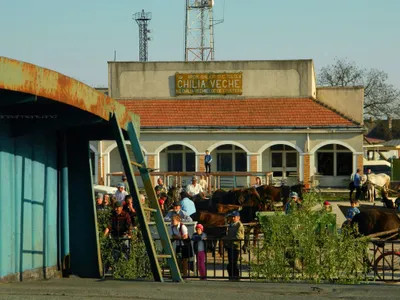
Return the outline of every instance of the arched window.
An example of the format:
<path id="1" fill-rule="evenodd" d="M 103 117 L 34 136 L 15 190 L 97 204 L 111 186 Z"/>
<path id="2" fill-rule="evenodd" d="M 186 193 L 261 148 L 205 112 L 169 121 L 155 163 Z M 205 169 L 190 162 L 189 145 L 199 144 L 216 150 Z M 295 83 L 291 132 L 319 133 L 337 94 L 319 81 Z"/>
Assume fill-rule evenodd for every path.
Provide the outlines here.
<path id="1" fill-rule="evenodd" d="M 237 146 L 233 145 L 222 145 L 217 148 L 213 151 L 217 154 L 211 156 L 215 157 L 216 155 L 217 163 L 216 167 L 217 171 L 228 172 L 247 172 L 247 153 L 241 148 Z"/>
<path id="2" fill-rule="evenodd" d="M 195 152 L 191 149 L 185 146 L 181 145 L 172 145 L 160 151 L 160 170 L 166 172 L 164 171 L 173 172 L 194 172 L 196 167 L 196 157 Z"/>
<path id="3" fill-rule="evenodd" d="M 270 147 L 270 170 L 274 172 L 274 177 L 289 177 L 291 173 L 296 173 L 298 168 L 298 152 L 292 147 L 285 145 L 279 144 L 281 145 L 275 145 Z"/>
<path id="4" fill-rule="evenodd" d="M 353 164 L 353 153 L 347 148 L 341 145 L 335 144 L 330 144 L 322 147 L 317 150 L 316 161 L 318 175 L 329 176 L 349 176 L 352 174 Z"/>

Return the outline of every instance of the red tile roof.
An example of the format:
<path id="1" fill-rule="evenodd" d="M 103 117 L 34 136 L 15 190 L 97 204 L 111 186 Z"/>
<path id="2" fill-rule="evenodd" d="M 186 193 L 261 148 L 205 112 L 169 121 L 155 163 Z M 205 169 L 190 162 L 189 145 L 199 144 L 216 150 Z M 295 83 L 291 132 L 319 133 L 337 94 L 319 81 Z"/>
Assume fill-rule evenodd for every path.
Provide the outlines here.
<path id="1" fill-rule="evenodd" d="M 301 127 L 308 126 L 312 127 L 343 126 L 357 126 L 357 124 L 342 116 L 336 112 L 312 99 L 306 98 L 258 98 L 254 99 L 203 99 L 199 100 L 181 99 L 157 100 L 120 100 L 119 102 L 136 114 L 141 115 L 141 128 L 152 127 L 216 127 L 221 126 L 244 127 Z"/>

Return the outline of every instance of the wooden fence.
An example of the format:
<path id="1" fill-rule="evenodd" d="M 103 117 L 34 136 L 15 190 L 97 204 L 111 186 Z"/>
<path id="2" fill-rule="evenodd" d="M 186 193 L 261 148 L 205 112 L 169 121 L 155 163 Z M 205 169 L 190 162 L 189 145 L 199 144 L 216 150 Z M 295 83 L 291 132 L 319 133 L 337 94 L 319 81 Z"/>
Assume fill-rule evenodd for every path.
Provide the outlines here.
<path id="1" fill-rule="evenodd" d="M 192 176 L 198 176 L 198 183 L 202 175 L 208 184 L 208 193 L 211 193 L 220 188 L 233 188 L 247 186 L 251 186 L 255 184 L 255 178 L 260 177 L 263 184 L 272 184 L 273 180 L 273 172 L 213 172 L 209 173 L 199 172 L 150 172 L 151 176 L 154 178 L 154 182 L 156 182 L 157 178 L 161 177 L 166 185 L 173 186 L 184 187 L 189 184 Z M 107 178 L 106 185 L 110 185 L 111 180 L 109 179 L 113 176 L 122 176 L 124 172 L 115 172 L 107 174 Z M 134 176 L 140 177 L 140 173 L 138 171 Z M 238 180 L 242 182 L 242 184 L 238 184 Z M 247 184 L 243 184 L 244 181 Z"/>

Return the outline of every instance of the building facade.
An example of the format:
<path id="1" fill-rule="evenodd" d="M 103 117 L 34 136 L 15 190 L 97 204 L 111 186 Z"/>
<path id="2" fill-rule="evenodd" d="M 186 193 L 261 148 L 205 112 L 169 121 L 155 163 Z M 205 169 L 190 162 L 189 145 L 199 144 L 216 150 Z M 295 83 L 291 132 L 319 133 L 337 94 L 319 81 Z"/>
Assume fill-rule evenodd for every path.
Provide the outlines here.
<path id="1" fill-rule="evenodd" d="M 223 171 L 274 172 L 274 179 L 284 179 L 289 184 L 319 182 L 320 186 L 333 187 L 347 186 L 349 177 L 358 168 L 362 169 L 363 159 L 363 87 L 339 88 L 317 88 L 313 60 L 289 60 L 285 61 L 248 61 L 204 62 L 109 62 L 109 85 L 108 94 L 141 117 L 141 142 L 148 166 L 163 171 L 204 171 L 204 156 L 207 149 L 213 157 L 211 171 Z M 93 162 L 96 166 L 93 177 L 106 179 L 108 173 L 123 171 L 115 141 L 92 142 Z M 114 184 L 121 178 L 115 178 L 105 183 Z M 240 185 L 249 185 L 247 180 Z"/>

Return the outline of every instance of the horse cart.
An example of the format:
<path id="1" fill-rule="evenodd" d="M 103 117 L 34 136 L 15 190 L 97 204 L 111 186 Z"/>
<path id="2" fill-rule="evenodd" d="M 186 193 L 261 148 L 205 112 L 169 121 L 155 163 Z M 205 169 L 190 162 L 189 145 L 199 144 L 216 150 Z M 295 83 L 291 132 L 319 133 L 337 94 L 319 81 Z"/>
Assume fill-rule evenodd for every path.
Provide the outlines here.
<path id="1" fill-rule="evenodd" d="M 371 246 L 364 259 L 368 259 L 369 264 L 374 273 L 374 277 L 384 281 L 400 281 L 400 219 L 395 210 L 383 206 L 371 205 L 365 205 L 361 204 L 359 208 L 360 210 L 360 216 L 363 215 L 361 222 L 369 223 L 372 221 L 377 224 L 361 224 L 359 230 L 361 234 L 368 238 Z M 342 206 L 338 206 L 345 216 L 349 206 Z M 370 231 L 367 232 L 364 225 L 369 225 Z M 390 219 L 397 221 L 388 223 Z"/>

